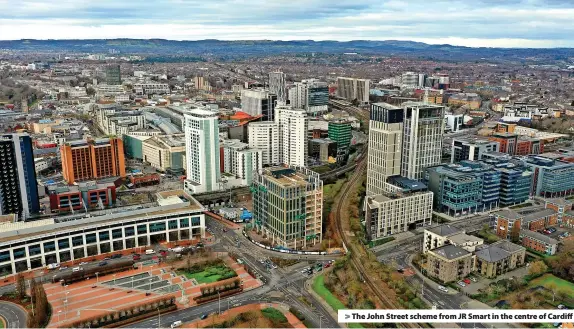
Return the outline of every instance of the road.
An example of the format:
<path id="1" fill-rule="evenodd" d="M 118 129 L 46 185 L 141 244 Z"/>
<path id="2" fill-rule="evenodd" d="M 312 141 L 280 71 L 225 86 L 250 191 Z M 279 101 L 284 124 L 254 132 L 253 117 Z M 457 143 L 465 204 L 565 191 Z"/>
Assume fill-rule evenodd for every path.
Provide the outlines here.
<path id="1" fill-rule="evenodd" d="M 315 327 L 339 328 L 337 321 L 331 317 L 329 312 L 305 289 L 305 284 L 309 277 L 301 273 L 301 269 L 317 262 L 317 255 L 308 261 L 304 255 L 293 255 L 276 252 L 271 252 L 254 245 L 242 235 L 240 230 L 228 230 L 224 231 L 225 225 L 208 217 L 205 225 L 217 238 L 216 243 L 212 246 L 212 250 L 218 252 L 231 252 L 236 254 L 242 261 L 255 270 L 256 274 L 265 284 L 258 288 L 233 296 L 216 301 L 185 309 L 180 310 L 161 316 L 161 324 L 158 316 L 128 325 L 127 327 L 140 328 L 166 327 L 178 320 L 188 322 L 196 319 L 205 314 L 210 314 L 225 310 L 231 307 L 255 303 L 275 302 L 298 309 Z M 271 257 L 281 257 L 284 256 L 295 256 L 302 261 L 288 268 L 267 269 L 259 260 Z M 327 256 L 322 256 L 322 261 L 326 262 L 333 259 Z"/>
<path id="2" fill-rule="evenodd" d="M 27 328 L 27 315 L 23 308 L 15 304 L 10 302 L 0 301 L 0 314 L 6 321 L 7 328 Z"/>

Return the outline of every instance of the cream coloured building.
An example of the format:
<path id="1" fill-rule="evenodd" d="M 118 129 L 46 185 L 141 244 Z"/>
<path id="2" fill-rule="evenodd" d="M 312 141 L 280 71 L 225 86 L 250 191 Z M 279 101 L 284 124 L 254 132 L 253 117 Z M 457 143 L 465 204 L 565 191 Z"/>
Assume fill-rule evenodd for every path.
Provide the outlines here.
<path id="1" fill-rule="evenodd" d="M 153 167 L 163 172 L 170 171 L 182 171 L 185 167 L 184 157 L 185 155 L 185 134 L 164 135 L 159 135 L 149 138 L 142 142 L 142 149 L 143 161 L 148 163 Z"/>

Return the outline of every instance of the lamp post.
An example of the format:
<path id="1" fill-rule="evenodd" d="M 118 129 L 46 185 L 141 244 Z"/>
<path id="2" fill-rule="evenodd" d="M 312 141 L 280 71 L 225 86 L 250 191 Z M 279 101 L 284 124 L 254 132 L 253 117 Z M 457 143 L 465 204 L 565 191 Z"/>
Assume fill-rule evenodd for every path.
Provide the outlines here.
<path id="1" fill-rule="evenodd" d="M 97 283 L 99 283 L 99 275 L 98 277 L 99 273 L 100 272 L 96 272 L 95 274 L 97 279 Z"/>
<path id="2" fill-rule="evenodd" d="M 153 279 L 150 278 L 149 281 L 149 292 L 151 292 L 151 286 Z"/>
<path id="3" fill-rule="evenodd" d="M 158 306 L 158 329 L 161 327 L 161 316 L 160 309 Z"/>
<path id="4" fill-rule="evenodd" d="M 218 315 L 222 314 L 221 313 L 220 297 L 220 293 L 218 289 L 217 294 L 218 292 L 218 306 L 219 310 L 218 311 Z"/>
<path id="5" fill-rule="evenodd" d="M 115 287 L 115 284 L 116 274 L 113 274 L 113 284 Z"/>

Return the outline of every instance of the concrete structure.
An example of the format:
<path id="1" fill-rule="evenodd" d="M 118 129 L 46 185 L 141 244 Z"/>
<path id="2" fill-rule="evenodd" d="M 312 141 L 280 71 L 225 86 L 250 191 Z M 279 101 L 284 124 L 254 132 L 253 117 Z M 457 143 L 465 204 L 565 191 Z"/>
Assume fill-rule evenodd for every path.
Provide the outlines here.
<path id="1" fill-rule="evenodd" d="M 126 110 L 114 104 L 112 105 L 99 105 L 96 111 L 96 118 L 98 126 L 106 135 L 113 135 L 121 137 L 125 134 L 132 133 L 132 132 L 146 128 L 146 122 L 144 112 L 137 110 Z"/>
<path id="2" fill-rule="evenodd" d="M 473 258 L 472 253 L 453 245 L 447 245 L 431 250 L 427 254 L 427 274 L 431 277 L 435 278 L 444 283 L 454 282 L 464 278 L 470 274 L 473 268 L 474 259 Z"/>
<path id="3" fill-rule="evenodd" d="M 384 186 L 388 177 L 393 176 L 400 175 L 401 171 L 401 151 L 403 127 L 403 118 L 404 112 L 401 108 L 385 103 L 376 103 L 371 105 L 370 119 L 369 124 L 369 141 L 366 190 L 367 196 L 369 196 L 385 193 Z"/>
<path id="4" fill-rule="evenodd" d="M 475 252 L 476 259 L 475 266 L 476 271 L 482 276 L 488 278 L 494 278 L 524 265 L 526 250 L 525 248 L 505 240 L 500 241 L 484 247 Z"/>
<path id="5" fill-rule="evenodd" d="M 123 142 L 125 154 L 128 158 L 140 160 L 143 160 L 143 142 L 152 137 L 153 136 L 142 136 L 134 134 L 124 134 L 123 137 Z"/>
<path id="6" fill-rule="evenodd" d="M 484 153 L 491 152 L 499 152 L 499 143 L 495 141 L 491 141 L 476 137 L 456 137 L 452 139 L 451 154 L 451 163 L 457 163 L 463 160 L 471 160 L 476 161 L 481 160 Z"/>
<path id="7" fill-rule="evenodd" d="M 427 253 L 428 251 L 448 245 L 452 245 L 457 246 L 469 252 L 473 252 L 484 243 L 483 239 L 466 234 L 465 231 L 449 225 L 444 224 L 433 228 L 425 229 L 424 233 L 423 248 L 423 253 Z"/>
<path id="8" fill-rule="evenodd" d="M 307 134 L 308 128 L 308 122 L 307 111 L 289 106 L 278 105 L 276 108 L 277 117 L 275 121 L 279 123 L 279 162 L 283 164 L 304 167 L 307 165 L 308 146 Z"/>
<path id="9" fill-rule="evenodd" d="M 365 104 L 369 102 L 370 79 L 362 79 L 342 77 L 337 77 L 337 96 L 345 99 L 351 101 L 357 100 L 361 104 Z"/>
<path id="10" fill-rule="evenodd" d="M 516 103 L 506 105 L 503 107 L 504 117 L 525 119 L 527 120 L 538 119 L 547 118 L 545 117 L 553 116 L 553 112 L 546 107 L 541 107 L 537 105 L 533 104 L 529 104 L 521 102 L 514 102 Z"/>
<path id="11" fill-rule="evenodd" d="M 187 179 L 185 180 L 184 189 L 190 193 L 199 193 L 215 191 L 219 189 L 220 175 L 219 167 L 220 163 L 218 117 L 216 113 L 205 109 L 193 109 L 185 114 L 185 131 L 186 153 L 186 171 Z"/>
<path id="12" fill-rule="evenodd" d="M 224 140 L 221 144 L 222 149 L 220 158 L 222 163 L 221 166 L 221 171 L 230 175 L 221 179 L 226 180 L 226 187 L 243 186 L 251 185 L 255 173 L 259 171 L 263 167 L 262 156 L 262 150 L 248 147 L 250 146 L 237 140 Z"/>
<path id="13" fill-rule="evenodd" d="M 118 64 L 110 64 L 106 66 L 105 71 L 105 80 L 107 85 L 120 85 L 122 84 L 121 77 L 120 65 Z"/>
<path id="14" fill-rule="evenodd" d="M 291 167 L 275 167 L 265 168 L 255 175 L 252 188 L 253 200 L 253 214 L 256 226 L 263 231 L 273 246 L 280 246 L 291 249 L 300 249 L 320 244 L 322 240 L 323 185 L 318 174 L 305 168 L 289 166 Z"/>
<path id="15" fill-rule="evenodd" d="M 165 83 L 147 82 L 145 83 L 137 83 L 133 85 L 136 95 L 143 95 L 164 94 L 170 94 L 170 89 L 169 84 Z"/>
<path id="16" fill-rule="evenodd" d="M 101 210 L 111 206 L 116 203 L 116 189 L 114 183 L 100 184 L 93 182 L 82 182 L 77 185 L 65 186 L 58 186 L 56 185 L 48 186 L 48 194 L 50 201 L 50 208 L 51 212 L 67 212 L 82 211 L 99 207 Z"/>
<path id="17" fill-rule="evenodd" d="M 405 232 L 417 226 L 424 226 L 431 223 L 432 215 L 433 193 L 428 191 L 425 185 L 419 182 L 407 179 L 398 176 L 392 185 L 387 183 L 388 189 L 392 189 L 395 191 L 366 197 L 365 202 L 366 209 L 365 218 L 365 227 L 368 240 L 374 240 L 398 233 Z"/>
<path id="18" fill-rule="evenodd" d="M 448 106 L 468 106 L 472 110 L 479 109 L 481 106 L 481 99 L 479 95 L 475 93 L 461 93 L 457 94 L 453 94 L 448 97 Z"/>
<path id="19" fill-rule="evenodd" d="M 548 255 L 553 255 L 557 252 L 558 246 L 558 241 L 550 237 L 540 233 L 534 231 L 526 230 L 520 230 L 520 239 L 521 245 L 529 249 Z"/>
<path id="20" fill-rule="evenodd" d="M 454 132 L 461 130 L 462 128 L 464 116 L 463 114 L 445 114 L 445 130 L 449 131 Z M 435 97 L 435 101 L 429 103 L 440 104 L 440 102 L 437 102 Z"/>
<path id="21" fill-rule="evenodd" d="M 289 90 L 289 100 L 292 107 L 305 110 L 310 116 L 315 116 L 326 113 L 328 110 L 328 106 L 329 94 L 328 85 L 315 79 L 311 79 L 307 80 L 303 80 L 294 84 L 296 85 Z"/>
<path id="22" fill-rule="evenodd" d="M 152 206 L 123 207 L 113 211 L 92 211 L 87 219 L 85 213 L 54 217 L 51 222 L 40 226 L 30 225 L 24 228 L 17 228 L 0 233 L 0 273 L 9 275 L 29 270 L 39 269 L 53 263 L 59 263 L 137 247 L 145 249 L 157 243 L 184 240 L 205 238 L 205 220 L 202 206 L 190 196 L 180 190 L 158 192 L 158 202 Z"/>
<path id="23" fill-rule="evenodd" d="M 326 139 L 320 138 L 317 138 L 309 140 L 309 144 L 308 153 L 309 157 L 324 163 L 333 163 L 337 161 L 337 154 L 338 144 L 334 141 L 328 138 Z"/>
<path id="24" fill-rule="evenodd" d="M 5 134 L 0 136 L 0 157 L 2 161 L 3 170 L 0 171 L 0 215 L 16 214 L 16 221 L 23 221 L 31 215 L 40 211 L 38 191 L 31 136 L 24 134 Z"/>
<path id="25" fill-rule="evenodd" d="M 73 184 L 77 181 L 90 180 L 106 177 L 125 177 L 125 164 L 123 144 L 122 140 L 117 138 L 104 138 L 88 141 L 77 141 L 69 142 L 60 147 L 60 151 L 62 163 L 62 173 L 63 177 L 69 184 Z"/>
<path id="26" fill-rule="evenodd" d="M 269 89 L 270 93 L 275 94 L 277 98 L 277 101 L 280 101 L 284 105 L 287 99 L 286 88 L 286 77 L 285 73 L 281 72 L 269 72 Z"/>
<path id="27" fill-rule="evenodd" d="M 261 89 L 246 89 L 241 91 L 241 108 L 243 112 L 247 113 L 252 116 L 262 116 L 262 121 L 274 121 L 275 109 L 277 101 L 277 95 L 270 93 L 269 90 Z"/>
<path id="28" fill-rule="evenodd" d="M 248 137 L 249 147 L 262 150 L 262 165 L 275 165 L 280 164 L 280 159 L 279 128 L 279 124 L 275 122 L 252 122 L 248 124 Z"/>
<path id="29" fill-rule="evenodd" d="M 413 179 L 422 179 L 426 167 L 437 165 L 441 163 L 442 153 L 442 145 L 444 130 L 444 107 L 437 105 L 412 102 L 404 103 L 403 128 L 403 134 L 401 168 L 401 176 Z"/>
<path id="30" fill-rule="evenodd" d="M 185 142 L 186 144 L 185 134 L 176 134 L 172 135 L 160 135 L 145 139 L 142 143 L 142 160 L 158 170 L 164 172 L 169 172 L 175 174 L 182 174 L 187 164 L 184 162 L 185 154 Z"/>

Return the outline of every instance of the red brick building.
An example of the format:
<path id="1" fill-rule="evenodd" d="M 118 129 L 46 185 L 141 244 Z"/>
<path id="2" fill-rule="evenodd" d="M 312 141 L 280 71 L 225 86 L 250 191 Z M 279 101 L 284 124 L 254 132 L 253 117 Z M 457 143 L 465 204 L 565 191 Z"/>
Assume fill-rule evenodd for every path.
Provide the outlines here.
<path id="1" fill-rule="evenodd" d="M 50 208 L 52 212 L 68 212 L 74 210 L 90 209 L 100 207 L 108 207 L 113 205 L 116 201 L 116 188 L 113 183 L 105 184 L 98 184 L 94 182 L 82 182 L 77 185 L 69 186 L 48 186 L 48 192 L 50 203 Z"/>

